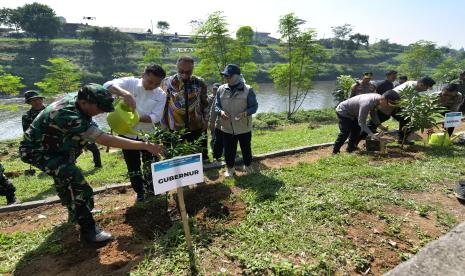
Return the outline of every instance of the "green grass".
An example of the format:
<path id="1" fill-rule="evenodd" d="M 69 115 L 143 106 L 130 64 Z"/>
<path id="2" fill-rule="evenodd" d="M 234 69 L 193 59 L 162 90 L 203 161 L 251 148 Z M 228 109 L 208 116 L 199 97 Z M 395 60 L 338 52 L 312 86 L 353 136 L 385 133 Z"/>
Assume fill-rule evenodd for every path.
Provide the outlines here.
<path id="1" fill-rule="evenodd" d="M 386 236 L 408 244 L 407 250 L 398 252 L 402 259 L 407 259 L 432 239 L 419 225 L 415 225 L 413 231 L 417 236 L 417 242 L 407 238 L 404 225 L 410 218 L 389 213 L 385 206 L 395 206 L 416 212 L 423 217 L 436 217 L 437 227 L 446 231 L 457 223 L 456 217 L 439 206 L 417 201 L 404 197 L 404 193 L 415 193 L 443 190 L 455 183 L 465 172 L 463 165 L 464 152 L 463 147 L 456 146 L 449 148 L 424 148 L 424 158 L 418 160 L 412 159 L 397 160 L 393 162 L 381 157 L 373 163 L 368 155 L 343 155 L 322 158 L 315 163 L 300 163 L 295 166 L 276 169 L 264 169 L 254 174 L 226 180 L 223 184 L 230 187 L 236 186 L 241 188 L 240 197 L 246 204 L 246 216 L 238 225 L 224 227 L 224 219 L 212 219 L 206 224 L 198 224 L 195 220 L 191 220 L 195 247 L 196 266 L 201 274 L 223 274 L 219 271 L 210 271 L 211 263 L 222 260 L 238 264 L 245 274 L 277 274 L 281 275 L 330 274 L 337 272 L 365 271 L 373 258 L 370 252 L 346 238 L 348 227 L 360 223 L 354 216 L 360 212 L 377 216 L 386 223 Z M 147 248 L 145 258 L 131 272 L 137 275 L 187 274 L 191 263 L 185 249 L 185 242 L 181 224 L 176 222 L 166 233 L 156 233 L 151 244 Z M 0 266 L 3 272 L 11 272 L 20 260 L 24 261 L 38 254 L 48 252 L 60 252 L 61 248 L 56 242 L 61 230 L 40 229 L 35 231 L 0 234 L 0 252 L 14 252 L 0 255 Z M 256 152 L 274 150 L 281 147 L 287 148 L 308 142 L 312 144 L 325 141 L 324 136 L 333 139 L 337 129 L 334 124 L 311 130 L 305 125 L 295 125 L 281 130 L 268 130 L 254 136 L 254 145 Z M 114 171 L 124 172 L 125 168 L 117 153 L 103 154 L 107 171 L 86 176 L 94 182 L 118 179 L 119 175 Z M 90 154 L 85 154 L 79 162 L 85 171 L 91 170 Z M 13 165 L 17 168 L 28 168 L 17 160 L 4 165 Z M 31 186 L 38 185 L 45 179 L 37 180 Z M 109 165 L 110 160 L 117 160 L 115 164 Z M 25 189 L 27 184 L 17 183 Z M 21 188 L 23 197 L 27 192 Z"/>
<path id="2" fill-rule="evenodd" d="M 413 231 L 417 235 L 418 241 L 411 241 L 405 234 L 403 224 L 410 218 L 389 213 L 385 206 L 396 206 L 416 212 L 421 216 L 436 217 L 436 226 L 445 231 L 457 224 L 457 219 L 440 205 L 431 205 L 415 201 L 404 196 L 405 193 L 428 192 L 433 189 L 444 188 L 456 182 L 465 172 L 463 147 L 455 146 L 449 149 L 425 148 L 424 158 L 419 160 L 405 159 L 394 162 L 381 158 L 376 162 L 370 162 L 371 157 L 367 155 L 343 155 L 322 158 L 315 163 L 300 163 L 295 166 L 276 169 L 265 169 L 251 175 L 229 179 L 222 184 L 230 187 L 235 186 L 242 188 L 239 197 L 246 205 L 246 217 L 237 225 L 225 227 L 224 219 L 210 219 L 207 224 L 198 224 L 195 220 L 191 220 L 194 239 L 196 266 L 201 274 L 223 274 L 219 271 L 211 271 L 211 263 L 224 261 L 237 263 L 246 274 L 277 274 L 282 275 L 331 274 L 337 272 L 365 271 L 373 257 L 366 249 L 358 247 L 352 240 L 346 238 L 348 227 L 360 222 L 354 217 L 358 213 L 372 214 L 382 219 L 387 225 L 385 235 L 409 245 L 408 251 L 398 251 L 401 259 L 407 259 L 432 239 L 419 225 L 415 225 Z M 148 275 L 185 274 L 189 273 L 191 263 L 185 247 L 182 227 L 178 221 L 165 233 L 157 233 L 152 243 L 148 245 L 146 256 L 132 271 L 135 275 Z M 44 229 L 35 231 L 0 234 L 0 252 L 11 252 L 0 256 L 0 265 L 4 272 L 11 272 L 20 258 L 24 262 L 42 252 L 60 252 L 61 248 L 56 241 L 60 234 L 60 227 L 52 231 Z M 291 130 L 306 126 L 294 126 Z"/>
<path id="3" fill-rule="evenodd" d="M 408 161 L 369 163 L 369 157 L 358 155 L 345 155 L 323 158 L 313 164 L 303 163 L 296 166 L 279 169 L 263 170 L 255 174 L 226 181 L 225 185 L 242 187 L 241 199 L 247 204 L 247 216 L 239 225 L 226 229 L 219 222 L 216 231 L 199 227 L 195 236 L 197 266 L 201 273 L 215 273 L 215 271 L 202 270 L 202 267 L 208 267 L 211 260 L 204 255 L 225 255 L 229 261 L 238 262 L 246 274 L 264 275 L 269 274 L 291 275 L 324 274 L 336 272 L 365 271 L 373 256 L 345 237 L 349 226 L 357 222 L 353 215 L 361 212 L 377 215 L 385 220 L 387 225 L 386 235 L 400 240 L 411 246 L 410 250 L 414 253 L 432 239 L 417 224 L 415 228 L 419 242 L 414 242 L 406 238 L 402 224 L 408 221 L 406 217 L 385 213 L 385 206 L 398 206 L 415 211 L 420 210 L 420 216 L 434 216 L 439 217 L 437 226 L 447 230 L 457 223 L 452 214 L 447 213 L 439 208 L 432 208 L 405 198 L 402 193 L 407 192 L 427 192 L 439 183 L 455 183 L 465 171 L 463 167 L 463 148 L 455 147 L 449 151 L 441 149 L 428 149 L 428 158 L 420 161 Z M 189 266 L 189 258 L 183 249 L 184 243 L 179 224 L 171 232 L 157 237 L 152 246 L 152 252 L 134 271 L 136 275 L 177 273 L 187 273 Z M 212 244 L 204 245 L 207 239 L 215 239 Z M 405 259 L 412 252 L 400 252 Z"/>
<path id="4" fill-rule="evenodd" d="M 313 129 L 307 124 L 298 124 L 287 127 L 279 128 L 271 130 L 256 130 L 253 132 L 252 143 L 253 154 L 260 154 L 280 150 L 292 148 L 301 146 L 319 144 L 333 141 L 337 135 L 339 130 L 337 125 L 333 124 L 315 128 Z"/>
<path id="5" fill-rule="evenodd" d="M 30 257 L 30 252 L 34 252 L 34 254 L 54 253 L 58 253 L 62 251 L 61 245 L 57 242 L 62 230 L 70 225 L 65 224 L 60 226 L 54 231 L 51 229 L 39 229 L 31 231 L 8 233 L 0 233 L 0 273 L 7 273 L 13 271 L 16 266 L 24 263 Z"/>

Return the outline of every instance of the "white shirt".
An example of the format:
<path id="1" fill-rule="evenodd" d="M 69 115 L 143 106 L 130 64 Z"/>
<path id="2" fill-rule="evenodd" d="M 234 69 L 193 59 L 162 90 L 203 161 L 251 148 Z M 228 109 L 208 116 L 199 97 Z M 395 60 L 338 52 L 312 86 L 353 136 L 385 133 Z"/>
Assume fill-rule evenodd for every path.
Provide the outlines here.
<path id="1" fill-rule="evenodd" d="M 147 90 L 143 87 L 141 78 L 129 77 L 122 78 L 116 79 L 107 82 L 103 85 L 106 89 L 112 85 L 118 86 L 128 91 L 134 96 L 136 103 L 136 110 L 140 116 L 148 115 L 151 119 L 152 123 L 139 123 L 133 128 L 137 131 L 142 131 L 149 132 L 154 130 L 154 124 L 159 123 L 163 115 L 166 101 L 166 94 L 162 89 L 158 87 L 152 90 Z M 136 136 L 130 135 L 124 135 L 133 138 L 137 138 Z"/>
<path id="2" fill-rule="evenodd" d="M 416 87 L 417 85 L 417 81 L 407 81 L 403 83 L 404 84 L 399 85 L 392 89 L 401 95 L 401 91 L 404 89 L 408 87 Z"/>

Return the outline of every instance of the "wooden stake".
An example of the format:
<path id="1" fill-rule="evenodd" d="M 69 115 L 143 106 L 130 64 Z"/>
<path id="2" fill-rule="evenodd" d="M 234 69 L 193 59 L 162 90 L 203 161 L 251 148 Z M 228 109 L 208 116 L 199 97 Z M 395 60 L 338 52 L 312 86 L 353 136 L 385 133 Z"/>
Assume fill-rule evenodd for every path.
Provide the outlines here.
<path id="1" fill-rule="evenodd" d="M 181 187 L 177 188 L 177 191 L 179 207 L 181 214 L 182 221 L 185 234 L 186 241 L 189 252 L 193 252 L 192 241 L 187 215 L 185 207 L 184 197 L 183 193 L 183 189 L 184 188 Z"/>

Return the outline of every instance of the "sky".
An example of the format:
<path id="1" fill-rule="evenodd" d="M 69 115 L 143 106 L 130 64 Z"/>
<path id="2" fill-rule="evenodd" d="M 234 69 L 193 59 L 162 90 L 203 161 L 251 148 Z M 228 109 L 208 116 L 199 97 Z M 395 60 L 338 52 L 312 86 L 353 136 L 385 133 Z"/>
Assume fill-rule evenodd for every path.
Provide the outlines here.
<path id="1" fill-rule="evenodd" d="M 177 0 L 173 1 L 141 0 L 122 1 L 94 0 L 38 0 L 34 1 L 18 0 L 0 0 L 0 7 L 16 8 L 27 3 L 37 2 L 45 4 L 53 8 L 58 16 L 64 16 L 69 23 L 88 23 L 92 25 L 150 29 L 151 21 L 155 27 L 157 21 L 167 21 L 170 25 L 169 33 L 188 34 L 192 31 L 189 21 L 194 20 L 205 20 L 210 12 L 223 11 L 227 19 L 232 34 L 241 26 L 247 25 L 260 32 L 269 32 L 273 36 L 279 38 L 278 30 L 279 18 L 283 15 L 291 12 L 295 13 L 298 17 L 307 21 L 304 27 L 316 29 L 320 38 L 327 38 L 332 36 L 331 27 L 342 25 L 346 23 L 351 24 L 356 32 L 369 35 L 371 44 L 380 39 L 388 39 L 392 42 L 407 45 L 419 40 L 428 40 L 436 43 L 440 46 L 448 46 L 458 49 L 465 46 L 464 16 L 465 10 L 465 0 L 392 0 L 388 1 L 374 0 L 264 0 L 257 1 L 249 0 L 233 0 L 229 1 L 209 0 Z M 87 21 L 82 18 L 95 16 L 95 20 Z"/>

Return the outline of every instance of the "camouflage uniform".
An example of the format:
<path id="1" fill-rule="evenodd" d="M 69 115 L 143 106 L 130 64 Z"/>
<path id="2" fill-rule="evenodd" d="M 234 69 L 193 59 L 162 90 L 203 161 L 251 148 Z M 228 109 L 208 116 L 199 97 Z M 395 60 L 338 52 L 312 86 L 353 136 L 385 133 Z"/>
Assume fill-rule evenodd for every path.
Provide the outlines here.
<path id="1" fill-rule="evenodd" d="M 76 158 L 84 145 L 89 142 L 94 142 L 103 132 L 92 123 L 92 118 L 81 111 L 78 105 L 76 93 L 71 93 L 45 108 L 33 122 L 31 127 L 27 129 L 20 144 L 20 152 L 21 160 L 35 166 L 53 177 L 55 188 L 62 203 L 68 208 L 70 222 L 78 222 L 83 227 L 95 225 L 91 213 L 94 206 L 93 195 L 93 190 L 86 181 L 81 171 L 75 164 Z M 111 94 L 100 85 L 87 85 L 87 100 L 97 104 L 100 109 L 107 112 L 113 110 Z"/>
<path id="2" fill-rule="evenodd" d="M 15 202 L 16 201 L 15 194 L 16 189 L 15 188 L 11 182 L 4 174 L 4 168 L 1 163 L 0 166 L 0 196 L 6 196 L 7 198 L 7 204 L 11 204 Z"/>
<path id="3" fill-rule="evenodd" d="M 37 116 L 45 107 L 44 105 L 44 108 L 39 110 L 37 110 L 33 108 L 29 109 L 22 117 L 22 124 L 23 132 L 25 132 L 29 127 Z"/>

